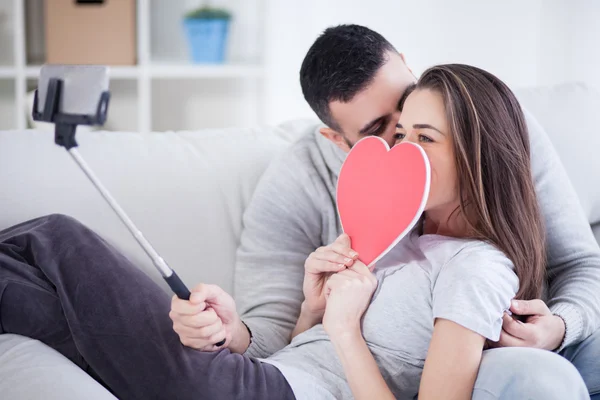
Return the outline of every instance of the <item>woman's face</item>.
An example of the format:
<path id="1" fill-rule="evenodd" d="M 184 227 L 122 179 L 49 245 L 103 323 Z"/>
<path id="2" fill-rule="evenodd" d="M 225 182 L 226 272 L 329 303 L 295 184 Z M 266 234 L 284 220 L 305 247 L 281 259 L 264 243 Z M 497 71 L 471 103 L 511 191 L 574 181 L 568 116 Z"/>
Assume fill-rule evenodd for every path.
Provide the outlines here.
<path id="1" fill-rule="evenodd" d="M 453 140 L 447 119 L 442 95 L 437 92 L 426 89 L 417 89 L 406 98 L 397 128 L 396 144 L 407 141 L 415 143 L 421 146 L 429 158 L 431 169 L 431 182 L 430 191 L 425 211 L 438 213 L 440 217 L 447 216 L 459 205 L 458 186 L 456 167 L 454 157 Z"/>

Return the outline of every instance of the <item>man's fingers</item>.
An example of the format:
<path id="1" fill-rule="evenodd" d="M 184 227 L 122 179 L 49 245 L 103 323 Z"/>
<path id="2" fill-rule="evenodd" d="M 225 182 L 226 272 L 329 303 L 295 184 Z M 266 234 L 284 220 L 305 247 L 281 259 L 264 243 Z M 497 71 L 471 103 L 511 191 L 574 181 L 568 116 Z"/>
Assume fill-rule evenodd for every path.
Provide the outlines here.
<path id="1" fill-rule="evenodd" d="M 209 344 L 200 349 L 201 351 L 212 352 L 218 351 L 228 346 L 231 341 L 231 334 L 224 331 L 222 336 L 221 339 L 216 339 L 212 342 L 210 342 L 214 344 Z M 217 343 L 219 342 L 224 339 L 225 339 L 226 343 L 222 346 L 217 346 L 213 343 Z"/>
<path id="2" fill-rule="evenodd" d="M 180 323 L 174 324 L 174 329 L 180 336 L 184 336 L 191 339 L 196 339 L 207 340 L 213 335 L 220 332 L 223 328 L 223 323 L 219 320 L 209 325 L 198 328 L 187 325 L 184 323 Z"/>
<path id="3" fill-rule="evenodd" d="M 524 340 L 517 338 L 513 336 L 509 333 L 503 330 L 501 332 L 499 341 L 496 343 L 495 347 L 526 347 L 526 343 Z"/>
<path id="4" fill-rule="evenodd" d="M 214 311 L 211 309 L 208 311 L 201 312 L 195 315 L 182 315 L 172 310 L 169 314 L 174 323 L 186 326 L 195 329 L 204 327 L 215 323 L 221 320 Z"/>
<path id="5" fill-rule="evenodd" d="M 218 321 L 220 322 L 221 320 L 213 309 L 208 310 L 196 315 L 190 316 L 185 316 L 181 317 L 181 320 L 184 325 L 194 328 L 201 328 L 215 323 Z"/>
<path id="6" fill-rule="evenodd" d="M 514 337 L 519 339 L 526 340 L 528 336 L 529 331 L 529 327 L 525 324 L 520 321 L 515 319 L 506 313 L 504 313 L 503 318 L 503 322 L 502 329 L 509 334 Z"/>
<path id="7" fill-rule="evenodd" d="M 511 305 L 510 311 L 518 315 L 547 315 L 551 313 L 547 306 L 542 300 L 537 299 L 528 301 L 524 300 L 512 300 Z"/>
<path id="8" fill-rule="evenodd" d="M 196 286 L 192 289 L 190 298 L 190 302 L 197 304 L 204 302 L 211 302 L 211 300 L 215 300 L 218 296 L 222 294 L 223 290 L 219 286 L 210 284 L 205 284 L 201 283 Z"/>
<path id="9" fill-rule="evenodd" d="M 195 315 L 203 311 L 206 307 L 206 303 L 202 302 L 196 303 L 192 303 L 186 300 L 180 299 L 174 294 L 172 301 L 171 310 L 181 315 Z"/>

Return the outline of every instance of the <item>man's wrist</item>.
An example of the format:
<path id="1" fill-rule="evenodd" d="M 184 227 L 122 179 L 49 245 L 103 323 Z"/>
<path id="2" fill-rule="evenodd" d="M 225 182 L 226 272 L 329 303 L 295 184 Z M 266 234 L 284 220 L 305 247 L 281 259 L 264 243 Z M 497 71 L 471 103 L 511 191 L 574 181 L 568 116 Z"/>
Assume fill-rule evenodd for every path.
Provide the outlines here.
<path id="1" fill-rule="evenodd" d="M 553 344 L 553 348 L 550 350 L 555 351 L 556 351 L 562 348 L 565 340 L 566 338 L 567 329 L 566 322 L 560 315 L 554 314 L 553 315 L 553 316 L 556 321 L 558 331 L 559 329 L 560 335 L 560 340 L 554 343 Z"/>
<path id="2" fill-rule="evenodd" d="M 242 320 L 238 317 L 233 329 L 231 342 L 228 348 L 235 353 L 243 354 L 247 350 L 250 345 L 251 341 L 251 337 L 249 329 Z"/>
<path id="3" fill-rule="evenodd" d="M 580 308 L 574 305 L 564 301 L 553 303 L 550 309 L 551 313 L 556 316 L 558 316 L 563 319 L 566 328 L 563 340 L 560 347 L 556 351 L 560 352 L 565 348 L 583 340 L 583 328 L 584 324 Z"/>

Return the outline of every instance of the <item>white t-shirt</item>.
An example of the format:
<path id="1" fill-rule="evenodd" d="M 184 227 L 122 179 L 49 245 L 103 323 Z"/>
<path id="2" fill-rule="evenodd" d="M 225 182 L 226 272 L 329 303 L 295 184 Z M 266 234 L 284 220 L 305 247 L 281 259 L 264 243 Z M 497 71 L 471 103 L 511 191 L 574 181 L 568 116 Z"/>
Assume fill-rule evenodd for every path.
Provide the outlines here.
<path id="1" fill-rule="evenodd" d="M 411 398 L 417 395 L 421 375 L 433 331 L 434 319 L 442 318 L 455 322 L 493 341 L 498 341 L 501 330 L 503 315 L 518 290 L 519 283 L 511 261 L 495 247 L 482 241 L 459 239 L 436 235 L 419 235 L 414 231 L 395 246 L 393 250 L 377 263 L 375 270 L 379 285 L 363 318 L 362 327 L 363 335 L 379 367 L 386 382 L 397 398 Z M 334 399 L 353 398 L 335 350 L 321 324 L 320 324 L 294 338 L 290 345 L 263 361 L 275 365 L 287 379 L 297 399 Z"/>

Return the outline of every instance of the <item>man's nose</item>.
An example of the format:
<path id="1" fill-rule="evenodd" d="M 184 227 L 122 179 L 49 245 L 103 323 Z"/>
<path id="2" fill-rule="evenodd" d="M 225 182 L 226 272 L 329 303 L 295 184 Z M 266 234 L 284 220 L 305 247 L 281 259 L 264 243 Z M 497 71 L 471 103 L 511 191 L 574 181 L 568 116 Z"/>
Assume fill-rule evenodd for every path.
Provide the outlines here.
<path id="1" fill-rule="evenodd" d="M 386 132 L 386 134 L 381 136 L 381 138 L 387 142 L 390 148 L 393 147 L 396 142 L 395 133 L 395 129 L 388 132 Z"/>

